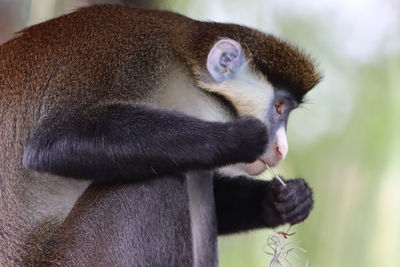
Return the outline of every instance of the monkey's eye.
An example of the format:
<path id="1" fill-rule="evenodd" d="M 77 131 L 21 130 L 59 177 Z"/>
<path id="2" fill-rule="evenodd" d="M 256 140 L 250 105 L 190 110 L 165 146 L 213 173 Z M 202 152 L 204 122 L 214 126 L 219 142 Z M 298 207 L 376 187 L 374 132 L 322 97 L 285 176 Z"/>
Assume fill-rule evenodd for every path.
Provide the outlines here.
<path id="1" fill-rule="evenodd" d="M 275 104 L 275 108 L 277 113 L 280 115 L 281 115 L 282 111 L 282 103 L 277 103 L 279 104 Z"/>

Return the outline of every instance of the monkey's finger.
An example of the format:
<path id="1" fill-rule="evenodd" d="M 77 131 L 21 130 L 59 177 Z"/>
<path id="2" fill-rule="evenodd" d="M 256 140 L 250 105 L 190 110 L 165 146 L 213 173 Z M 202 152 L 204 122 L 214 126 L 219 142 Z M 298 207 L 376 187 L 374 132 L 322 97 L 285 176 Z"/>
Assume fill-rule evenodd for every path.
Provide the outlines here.
<path id="1" fill-rule="evenodd" d="M 282 202 L 286 202 L 294 198 L 299 194 L 304 194 L 309 187 L 303 179 L 295 179 L 287 181 L 286 186 L 286 187 L 279 192 L 276 197 L 277 201 Z"/>
<path id="2" fill-rule="evenodd" d="M 275 199 L 279 201 L 285 201 L 280 199 L 286 197 L 283 195 L 287 194 L 287 192 L 286 187 L 282 185 L 282 184 L 278 179 L 274 178 L 271 182 L 271 186 L 273 193 Z"/>
<path id="3" fill-rule="evenodd" d="M 297 191 L 294 196 L 290 201 L 285 202 L 285 213 L 289 213 L 296 209 L 299 205 L 307 201 L 309 200 L 307 199 L 312 199 L 312 191 L 310 188 L 306 187 L 302 190 L 304 191 Z"/>
<path id="4" fill-rule="evenodd" d="M 292 224 L 296 224 L 301 222 L 307 218 L 311 211 L 313 207 L 313 201 L 311 197 L 304 202 L 298 205 L 297 207 L 293 212 L 286 214 L 286 221 Z"/>

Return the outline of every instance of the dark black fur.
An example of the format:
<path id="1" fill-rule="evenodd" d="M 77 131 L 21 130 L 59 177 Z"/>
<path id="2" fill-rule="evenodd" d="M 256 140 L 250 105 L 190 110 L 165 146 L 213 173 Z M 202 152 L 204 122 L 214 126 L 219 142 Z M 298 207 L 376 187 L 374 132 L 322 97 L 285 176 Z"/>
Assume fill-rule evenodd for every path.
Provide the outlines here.
<path id="1" fill-rule="evenodd" d="M 23 163 L 26 167 L 41 172 L 46 172 L 68 177 L 91 179 L 97 181 L 105 182 L 116 181 L 134 181 L 140 179 L 190 170 L 209 169 L 239 162 L 252 162 L 264 151 L 268 138 L 265 125 L 259 120 L 249 117 L 242 117 L 230 122 L 224 123 L 203 121 L 177 112 L 152 108 L 141 105 L 112 105 L 102 107 L 77 109 L 72 112 L 61 112 L 45 119 L 36 130 L 24 152 Z"/>
<path id="2" fill-rule="evenodd" d="M 286 188 L 276 179 L 269 181 L 254 179 L 246 176 L 232 177 L 227 177 L 220 174 L 216 173 L 214 179 L 214 190 L 216 210 L 219 234 L 227 234 L 256 228 L 269 227 L 275 227 L 279 225 L 287 223 L 294 224 L 301 222 L 308 216 L 313 206 L 312 192 L 311 189 L 303 179 L 286 180 Z"/>

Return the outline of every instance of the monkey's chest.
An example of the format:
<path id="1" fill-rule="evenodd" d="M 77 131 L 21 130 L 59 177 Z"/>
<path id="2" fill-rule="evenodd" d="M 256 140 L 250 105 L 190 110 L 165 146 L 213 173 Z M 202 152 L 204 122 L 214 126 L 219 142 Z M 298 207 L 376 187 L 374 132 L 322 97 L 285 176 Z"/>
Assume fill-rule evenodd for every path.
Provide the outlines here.
<path id="1" fill-rule="evenodd" d="M 217 255 L 217 226 L 215 209 L 213 187 L 213 181 L 212 172 L 200 171 L 196 172 L 191 172 L 187 174 L 187 189 L 189 200 L 191 227 L 193 244 L 193 252 L 194 266 L 218 266 Z"/>

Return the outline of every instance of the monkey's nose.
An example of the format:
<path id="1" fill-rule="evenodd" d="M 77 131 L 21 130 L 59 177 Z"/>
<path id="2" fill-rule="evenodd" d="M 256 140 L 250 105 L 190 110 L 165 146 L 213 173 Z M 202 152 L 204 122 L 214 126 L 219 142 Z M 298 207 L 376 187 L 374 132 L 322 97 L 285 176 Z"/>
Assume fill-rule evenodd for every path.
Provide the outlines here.
<path id="1" fill-rule="evenodd" d="M 285 129 L 283 126 L 277 130 L 275 142 L 274 141 L 275 147 L 276 157 L 280 160 L 284 159 L 286 157 L 288 150 L 288 146 Z"/>
<path id="2" fill-rule="evenodd" d="M 276 146 L 277 158 L 278 156 L 279 160 L 281 160 L 283 156 L 279 148 L 279 146 Z"/>
<path id="3" fill-rule="evenodd" d="M 280 144 L 282 145 L 277 145 L 276 147 L 276 151 L 277 157 L 281 160 L 285 158 L 287 154 L 288 150 L 288 146 L 284 144 Z"/>
<path id="4" fill-rule="evenodd" d="M 276 154 L 279 159 L 280 160 L 284 159 L 286 156 L 288 151 L 288 147 L 287 142 L 278 142 L 278 144 L 276 146 Z"/>

